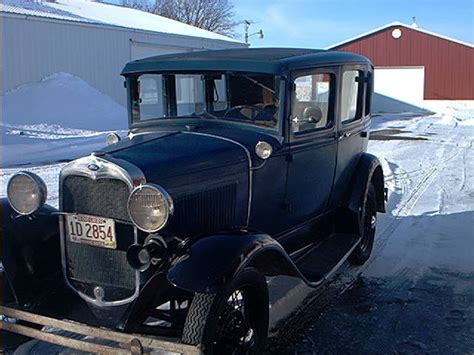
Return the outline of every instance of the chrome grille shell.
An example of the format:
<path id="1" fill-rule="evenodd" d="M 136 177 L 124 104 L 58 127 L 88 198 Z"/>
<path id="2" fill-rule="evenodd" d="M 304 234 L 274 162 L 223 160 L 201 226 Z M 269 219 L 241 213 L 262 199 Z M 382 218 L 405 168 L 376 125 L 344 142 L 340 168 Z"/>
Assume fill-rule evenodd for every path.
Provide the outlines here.
<path id="1" fill-rule="evenodd" d="M 125 227 L 128 226 L 132 234 L 130 242 L 136 243 L 138 239 L 138 230 L 127 218 L 126 204 L 114 209 L 109 200 L 106 204 L 105 216 L 101 211 L 101 203 L 94 202 L 90 205 L 79 199 L 75 201 L 65 201 L 65 197 L 71 200 L 73 194 L 82 191 L 71 191 L 71 186 L 64 185 L 69 178 L 84 182 L 90 181 L 90 186 L 103 187 L 107 188 L 107 182 L 120 189 L 119 195 L 128 195 L 133 188 L 142 184 L 146 183 L 145 177 L 139 168 L 125 161 L 106 156 L 93 155 L 71 162 L 62 169 L 60 174 L 59 189 L 60 219 L 59 217 L 63 274 L 67 284 L 84 300 L 97 306 L 109 306 L 126 304 L 132 301 L 138 296 L 140 284 L 140 277 L 139 272 L 127 267 L 124 250 L 114 250 L 95 248 L 81 244 L 70 246 L 71 250 L 68 249 L 68 244 L 72 244 L 66 238 L 64 224 L 65 220 L 64 215 L 70 213 L 78 213 L 91 214 L 113 218 Z M 95 299 L 90 291 L 91 283 L 99 281 L 98 286 L 111 287 L 104 284 L 105 278 L 103 270 L 99 270 L 100 273 L 97 278 L 88 279 L 85 275 L 92 270 L 82 268 L 79 260 L 68 259 L 68 250 L 80 258 L 87 254 L 90 258 L 103 258 L 111 262 L 110 273 L 125 271 L 123 275 L 124 279 L 117 282 L 122 275 L 114 275 L 110 277 L 111 283 L 116 283 L 117 288 L 114 292 L 114 300 Z M 76 275 L 81 275 L 81 269 L 84 276 L 81 280 L 71 278 L 70 267 L 75 265 Z M 129 290 L 125 292 L 119 291 L 122 289 Z"/>

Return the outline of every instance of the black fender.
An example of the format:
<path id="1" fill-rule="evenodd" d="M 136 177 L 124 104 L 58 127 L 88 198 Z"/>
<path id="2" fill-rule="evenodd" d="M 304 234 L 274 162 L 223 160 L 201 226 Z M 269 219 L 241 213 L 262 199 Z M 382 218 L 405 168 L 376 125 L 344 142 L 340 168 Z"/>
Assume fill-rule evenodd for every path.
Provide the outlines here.
<path id="1" fill-rule="evenodd" d="M 215 293 L 230 279 L 241 270 L 246 267 L 253 267 L 266 276 L 285 275 L 301 277 L 301 275 L 281 245 L 268 235 L 259 233 L 246 233 L 242 232 L 216 235 L 205 237 L 198 240 L 188 248 L 187 253 L 179 258 L 168 271 L 167 278 L 174 286 L 190 292 Z"/>
<path id="2" fill-rule="evenodd" d="M 360 157 L 356 168 L 352 177 L 351 182 L 345 194 L 344 203 L 336 214 L 336 229 L 340 232 L 355 233 L 359 233 L 360 229 L 359 225 L 362 205 L 370 183 L 374 184 L 377 198 L 377 212 L 385 212 L 385 187 L 383 171 L 381 164 L 377 157 L 368 153 L 363 153 Z"/>
<path id="3" fill-rule="evenodd" d="M 58 216 L 53 213 L 58 211 L 49 205 L 45 205 L 38 211 L 31 215 L 26 216 L 20 215 L 11 208 L 7 198 L 1 198 L 0 203 L 2 221 L 0 229 L 1 248 L 0 252 L 4 270 L 2 278 L 8 291 L 5 298 L 2 302 L 14 301 L 26 308 L 34 307 L 36 303 L 41 302 L 42 296 L 50 292 L 51 282 L 61 279 L 61 264 Z"/>

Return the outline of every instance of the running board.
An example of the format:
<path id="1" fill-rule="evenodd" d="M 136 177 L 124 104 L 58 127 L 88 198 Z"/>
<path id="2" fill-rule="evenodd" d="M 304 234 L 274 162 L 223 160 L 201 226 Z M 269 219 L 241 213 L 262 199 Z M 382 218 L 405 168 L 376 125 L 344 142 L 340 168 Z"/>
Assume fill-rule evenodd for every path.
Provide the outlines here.
<path id="1" fill-rule="evenodd" d="M 0 330 L 12 332 L 42 341 L 77 350 L 85 351 L 90 353 L 111 354 L 152 354 L 158 351 L 185 354 L 202 354 L 201 349 L 196 346 L 188 345 L 166 339 L 149 336 L 131 334 L 94 327 L 66 320 L 60 320 L 44 316 L 7 307 L 0 306 Z M 59 334 L 53 332 L 40 330 L 32 324 L 57 330 L 66 331 Z M 93 340 L 100 341 L 107 341 L 107 346 Z M 77 335 L 83 336 L 81 340 Z"/>
<path id="2" fill-rule="evenodd" d="M 361 238 L 357 235 L 349 234 L 333 234 L 324 240 L 295 261 L 295 265 L 308 282 L 309 285 L 316 286 L 328 279 L 347 259 L 360 242 Z"/>

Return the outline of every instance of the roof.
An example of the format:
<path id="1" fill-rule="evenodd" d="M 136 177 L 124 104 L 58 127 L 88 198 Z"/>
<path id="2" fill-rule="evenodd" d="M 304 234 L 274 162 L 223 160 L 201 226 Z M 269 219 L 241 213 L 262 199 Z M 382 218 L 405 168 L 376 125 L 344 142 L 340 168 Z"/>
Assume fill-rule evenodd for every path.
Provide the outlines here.
<path id="1" fill-rule="evenodd" d="M 243 49 L 228 49 L 156 56 L 130 62 L 126 65 L 122 73 L 124 75 L 143 72 L 162 72 L 171 71 L 175 72 L 194 71 L 234 71 L 279 74 L 287 70 L 303 69 L 318 65 L 325 65 L 351 63 L 371 64 L 366 57 L 354 53 L 309 49 L 287 48 L 245 48 Z"/>
<path id="2" fill-rule="evenodd" d="M 414 26 L 410 25 L 397 21 L 390 23 L 378 28 L 374 29 L 370 31 L 356 36 L 335 44 L 326 48 L 329 49 L 335 49 L 342 46 L 361 39 L 372 35 L 390 28 L 397 27 L 402 27 L 406 28 L 436 37 L 453 42 L 473 48 L 474 46 L 472 43 L 465 42 L 455 39 L 439 34 Z"/>
<path id="3" fill-rule="evenodd" d="M 0 12 L 21 15 L 51 19 L 86 23 L 91 24 L 111 26 L 131 29 L 186 36 L 218 40 L 237 43 L 242 43 L 235 39 L 189 25 L 164 17 L 150 13 L 138 10 L 110 4 L 85 0 L 57 0 L 53 2 L 49 1 L 19 0 L 0 0 Z"/>

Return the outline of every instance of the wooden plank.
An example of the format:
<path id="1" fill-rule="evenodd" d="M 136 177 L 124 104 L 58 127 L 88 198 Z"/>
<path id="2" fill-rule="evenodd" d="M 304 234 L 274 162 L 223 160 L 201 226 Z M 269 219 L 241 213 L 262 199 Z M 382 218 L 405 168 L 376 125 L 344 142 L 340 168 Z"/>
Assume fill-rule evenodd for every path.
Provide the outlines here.
<path id="1" fill-rule="evenodd" d="M 0 329 L 16 333 L 50 343 L 78 350 L 95 353 L 104 354 L 129 354 L 130 352 L 122 349 L 104 345 L 96 344 L 88 342 L 69 338 L 56 334 L 44 332 L 43 331 L 17 324 L 0 322 Z"/>
<path id="2" fill-rule="evenodd" d="M 64 321 L 15 309 L 6 307 L 0 306 L 0 313 L 9 317 L 25 321 L 36 324 L 57 328 L 75 333 L 113 341 L 121 343 L 123 348 L 130 348 L 131 341 L 135 339 L 139 340 L 144 348 L 149 348 L 157 350 L 188 354 L 201 354 L 201 350 L 195 346 L 173 342 L 155 337 L 147 337 L 139 335 L 123 333 L 90 326 L 70 321 Z"/>

